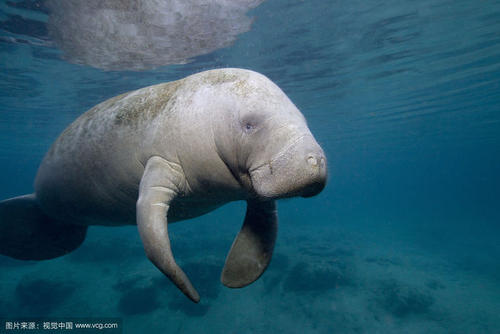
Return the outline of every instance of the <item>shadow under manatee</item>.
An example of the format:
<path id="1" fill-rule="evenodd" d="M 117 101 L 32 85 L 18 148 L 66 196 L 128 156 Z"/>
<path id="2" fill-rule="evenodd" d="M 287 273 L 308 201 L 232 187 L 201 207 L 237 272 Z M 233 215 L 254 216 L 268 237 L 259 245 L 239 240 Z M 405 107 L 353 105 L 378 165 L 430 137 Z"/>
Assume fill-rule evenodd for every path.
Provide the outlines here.
<path id="1" fill-rule="evenodd" d="M 135 288 L 140 281 L 144 279 L 145 278 L 141 275 L 137 275 L 137 276 L 123 278 L 113 285 L 113 289 L 120 292 L 124 293 L 128 291 L 132 288 Z"/>
<path id="2" fill-rule="evenodd" d="M 159 298 L 158 289 L 156 285 L 142 275 L 133 275 L 135 276 L 123 278 L 113 285 L 113 289 L 121 293 L 121 295 L 117 307 L 119 312 L 127 316 L 151 313 L 160 308 L 161 308 L 161 303 Z"/>
<path id="3" fill-rule="evenodd" d="M 295 264 L 289 271 L 283 283 L 282 287 L 284 292 L 302 293 L 312 293 L 335 289 L 341 286 L 355 286 L 355 267 L 351 258 L 354 254 L 352 250 L 341 248 L 332 248 L 327 245 L 316 245 L 316 248 L 304 247 L 300 250 L 305 256 L 303 261 Z"/>
<path id="4" fill-rule="evenodd" d="M 348 286 L 354 284 L 350 273 L 344 264 L 339 264 L 335 266 L 316 267 L 304 262 L 299 262 L 290 271 L 287 277 L 283 283 L 283 290 L 286 292 L 302 293 L 313 292 L 321 292 L 327 290 L 334 289 L 340 286 Z"/>
<path id="5" fill-rule="evenodd" d="M 123 314 L 129 316 L 129 315 L 144 314 L 152 312 L 160 308 L 160 303 L 158 299 L 158 295 L 157 290 L 154 286 L 144 287 L 132 288 L 123 294 L 118 304 L 118 310 Z"/>
<path id="6" fill-rule="evenodd" d="M 430 314 L 430 309 L 434 302 L 434 298 L 429 294 L 414 287 L 402 284 L 394 280 L 387 280 L 379 283 L 377 291 L 376 302 L 381 308 L 398 318 L 405 318 L 414 315 L 421 315 Z"/>
<path id="7" fill-rule="evenodd" d="M 219 294 L 221 286 L 219 277 L 221 269 L 215 264 L 189 263 L 182 266 L 201 296 L 201 302 L 196 304 L 187 299 L 168 278 L 160 274 L 156 277 L 152 278 L 148 278 L 142 275 L 137 275 L 121 279 L 112 287 L 116 290 L 122 293 L 117 306 L 120 313 L 127 316 L 152 313 L 165 307 L 163 300 L 168 300 L 167 305 L 168 309 L 172 311 L 180 311 L 189 316 L 198 317 L 205 315 L 208 311 L 210 306 L 210 301 L 217 298 Z"/>
<path id="8" fill-rule="evenodd" d="M 17 306 L 19 309 L 16 315 L 29 316 L 43 316 L 49 314 L 55 309 L 62 304 L 72 295 L 76 288 L 74 283 L 63 282 L 44 279 L 30 279 L 24 278 L 18 284 L 15 291 L 15 295 L 17 302 Z"/>
<path id="9" fill-rule="evenodd" d="M 211 300 L 216 299 L 218 296 L 221 288 L 220 277 L 221 268 L 219 266 L 212 264 L 194 263 L 190 263 L 183 266 L 186 273 L 191 279 L 194 285 L 198 291 L 201 297 L 201 301 L 198 305 L 193 303 L 184 297 L 173 298 L 168 305 L 170 310 L 179 310 L 189 316 L 196 317 L 200 317 L 206 314 L 209 309 Z"/>

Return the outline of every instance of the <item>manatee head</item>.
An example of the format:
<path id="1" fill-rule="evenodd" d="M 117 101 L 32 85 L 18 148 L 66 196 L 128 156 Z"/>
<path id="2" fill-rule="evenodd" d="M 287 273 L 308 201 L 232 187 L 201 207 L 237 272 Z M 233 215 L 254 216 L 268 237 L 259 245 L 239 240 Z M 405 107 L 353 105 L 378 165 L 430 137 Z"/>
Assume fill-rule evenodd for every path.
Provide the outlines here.
<path id="1" fill-rule="evenodd" d="M 218 88 L 210 94 L 217 111 L 210 122 L 217 152 L 238 182 L 253 196 L 274 199 L 298 196 L 309 197 L 317 194 L 324 188 L 327 178 L 326 156 L 310 131 L 303 115 L 280 88 L 263 75 L 252 71 L 237 69 L 225 69 L 205 72 L 206 80 Z"/>

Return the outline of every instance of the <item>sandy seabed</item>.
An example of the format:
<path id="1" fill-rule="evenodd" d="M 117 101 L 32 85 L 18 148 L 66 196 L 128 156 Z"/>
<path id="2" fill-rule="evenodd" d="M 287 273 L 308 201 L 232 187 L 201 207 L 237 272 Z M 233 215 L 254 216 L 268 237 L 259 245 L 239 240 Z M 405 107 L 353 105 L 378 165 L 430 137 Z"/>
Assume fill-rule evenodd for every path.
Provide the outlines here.
<path id="1" fill-rule="evenodd" d="M 134 227 L 116 228 L 92 228 L 86 241 L 80 249 L 62 258 L 39 262 L 18 261 L 0 256 L 0 318 L 38 317 L 42 318 L 61 317 L 93 318 L 118 317 L 122 319 L 123 333 L 273 333 L 277 332 L 292 333 L 494 333 L 500 326 L 499 304 L 500 288 L 497 277 L 463 267 L 450 256 L 437 255 L 399 239 L 394 234 L 362 233 L 336 227 L 309 229 L 304 234 L 284 227 L 280 234 L 272 263 L 264 275 L 251 286 L 241 289 L 229 289 L 222 286 L 219 279 L 225 257 L 237 228 L 221 228 L 216 235 L 210 231 L 210 225 L 200 222 L 175 225 L 171 228 L 173 248 L 178 262 L 185 270 L 202 297 L 201 304 L 190 303 L 146 258 Z"/>

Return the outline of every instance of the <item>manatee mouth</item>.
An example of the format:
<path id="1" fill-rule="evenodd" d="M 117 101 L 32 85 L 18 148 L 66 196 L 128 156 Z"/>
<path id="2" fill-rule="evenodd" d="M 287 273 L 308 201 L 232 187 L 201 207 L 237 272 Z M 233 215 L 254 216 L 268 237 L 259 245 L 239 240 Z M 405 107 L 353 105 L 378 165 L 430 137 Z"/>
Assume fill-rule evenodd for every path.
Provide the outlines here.
<path id="1" fill-rule="evenodd" d="M 307 198 L 312 197 L 317 195 L 325 188 L 326 184 L 326 182 L 322 181 L 317 181 L 308 186 L 307 188 L 303 190 L 300 196 L 304 198 Z"/>

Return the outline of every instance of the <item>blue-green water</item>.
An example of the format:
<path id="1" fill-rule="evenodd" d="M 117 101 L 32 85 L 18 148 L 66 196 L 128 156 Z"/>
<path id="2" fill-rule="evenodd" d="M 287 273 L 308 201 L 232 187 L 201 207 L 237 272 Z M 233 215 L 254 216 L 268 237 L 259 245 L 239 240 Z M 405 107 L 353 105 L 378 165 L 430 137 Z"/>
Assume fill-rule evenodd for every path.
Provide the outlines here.
<path id="1" fill-rule="evenodd" d="M 65 257 L 43 262 L 21 262 L 0 256 L 0 317 L 122 317 L 124 333 L 406 333 L 496 333 L 500 331 L 500 1 L 390 1 L 300 1 L 266 0 L 246 14 L 254 20 L 249 31 L 240 33 L 220 48 L 192 58 L 191 62 L 131 71 L 130 61 L 120 69 L 106 70 L 92 64 L 76 64 L 51 33 L 48 5 L 43 1 L 1 1 L 0 7 L 0 199 L 33 192 L 32 182 L 42 157 L 61 131 L 85 110 L 108 98 L 136 88 L 177 79 L 202 70 L 224 67 L 241 67 L 261 72 L 277 83 L 303 112 L 314 135 L 325 150 L 329 164 L 329 184 L 318 197 L 278 202 L 280 229 L 274 258 L 266 273 L 251 286 L 237 290 L 224 288 L 218 280 L 226 254 L 244 218 L 244 203 L 233 203 L 203 217 L 173 225 L 170 232 L 175 256 L 203 297 L 200 305 L 192 304 L 146 259 L 135 227 L 113 228 L 93 227 L 81 248 Z"/>

